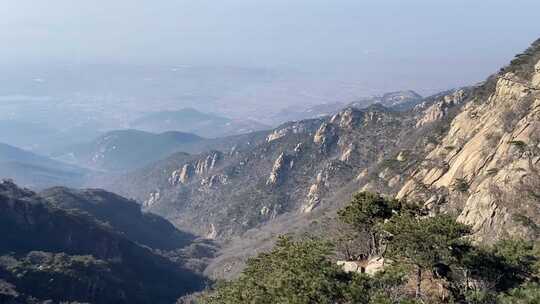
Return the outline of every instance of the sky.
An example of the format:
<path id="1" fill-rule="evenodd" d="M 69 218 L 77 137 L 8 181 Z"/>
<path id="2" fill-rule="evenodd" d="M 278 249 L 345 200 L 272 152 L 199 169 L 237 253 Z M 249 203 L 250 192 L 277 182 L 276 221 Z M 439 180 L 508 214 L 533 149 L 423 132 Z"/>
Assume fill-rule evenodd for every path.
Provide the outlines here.
<path id="1" fill-rule="evenodd" d="M 540 24 L 538 20 L 540 1 L 536 0 L 271 0 L 96 0 L 88 1 L 58 0 L 1 0 L 0 15 L 0 68 L 23 68 L 34 65 L 49 66 L 65 64 L 114 63 L 141 65 L 182 65 L 262 67 L 271 69 L 303 71 L 311 75 L 334 75 L 339 78 L 371 82 L 382 89 L 401 89 L 405 86 L 424 92 L 432 92 L 481 80 L 504 64 L 540 36 Z"/>

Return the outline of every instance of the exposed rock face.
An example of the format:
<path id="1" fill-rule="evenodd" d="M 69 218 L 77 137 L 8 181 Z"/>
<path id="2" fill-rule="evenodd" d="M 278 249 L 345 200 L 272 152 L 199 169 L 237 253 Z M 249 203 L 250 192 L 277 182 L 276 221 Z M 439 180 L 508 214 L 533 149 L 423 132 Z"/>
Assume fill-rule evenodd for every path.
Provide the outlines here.
<path id="1" fill-rule="evenodd" d="M 211 187 L 217 183 L 215 182 L 226 182 L 226 176 L 222 175 L 215 175 L 207 177 L 218 165 L 223 156 L 221 152 L 214 151 L 190 163 L 183 164 L 180 169 L 174 170 L 170 175 L 168 181 L 171 186 L 186 184 L 192 180 L 195 176 L 204 177 L 201 181 L 201 185 Z"/>
<path id="2" fill-rule="evenodd" d="M 159 190 L 155 190 L 157 191 L 154 191 L 149 194 L 149 198 L 145 201 L 144 200 L 143 207 L 149 208 L 150 207 L 151 207 L 158 202 L 160 198 L 160 194 Z"/>
<path id="3" fill-rule="evenodd" d="M 350 143 L 342 152 L 340 158 L 340 160 L 344 162 L 347 162 L 352 159 L 350 158 L 353 156 L 355 147 L 354 144 Z"/>
<path id="4" fill-rule="evenodd" d="M 374 257 L 366 261 L 337 261 L 337 265 L 342 267 L 343 271 L 349 273 L 353 272 L 360 273 L 364 273 L 372 276 L 384 269 L 385 262 L 386 262 L 384 258 L 380 257 Z"/>
<path id="5" fill-rule="evenodd" d="M 212 152 L 204 159 L 197 161 L 195 172 L 198 175 L 204 175 L 211 171 L 215 168 L 219 161 L 222 157 L 222 154 L 219 152 Z"/>
<path id="6" fill-rule="evenodd" d="M 209 234 L 209 223 L 214 224 L 215 237 L 222 240 L 241 235 L 235 246 L 255 252 L 261 245 L 261 239 L 269 240 L 275 235 L 295 231 L 305 232 L 326 211 L 331 213 L 348 201 L 351 194 L 361 189 L 379 192 L 422 203 L 433 213 L 448 213 L 459 216 L 459 220 L 472 225 L 478 241 L 489 242 L 509 234 L 538 239 L 540 213 L 539 209 L 540 123 L 540 41 L 532 49 L 483 84 L 443 93 L 424 99 L 423 103 L 408 112 L 394 112 L 377 105 L 363 110 L 346 109 L 332 116 L 286 124 L 264 135 L 261 140 L 236 148 L 233 153 L 225 153 L 211 172 L 201 176 L 194 174 L 188 183 L 171 186 L 167 181 L 173 171 L 187 164 L 194 164 L 208 155 L 194 156 L 189 159 L 174 157 L 143 171 L 137 172 L 123 180 L 123 184 L 134 184 L 126 194 L 143 199 L 156 189 L 161 189 L 159 203 L 151 206 L 148 210 L 164 215 L 177 225 L 202 235 Z M 232 253 L 222 259 L 223 265 L 240 265 L 240 259 Z M 212 187 L 207 187 L 210 176 L 221 176 Z M 151 177 L 152 183 L 141 183 L 139 176 Z"/>
<path id="7" fill-rule="evenodd" d="M 360 263 L 355 261 L 337 261 L 337 265 L 342 267 L 343 271 L 347 272 L 345 273 L 350 273 L 354 272 L 359 273 L 363 273 Z"/>
<path id="8" fill-rule="evenodd" d="M 407 160 L 408 156 L 408 151 L 400 151 L 397 157 L 396 158 L 398 161 L 403 162 Z"/>
<path id="9" fill-rule="evenodd" d="M 307 195 L 305 203 L 302 207 L 301 212 L 306 213 L 310 212 L 320 204 L 326 185 L 326 181 L 328 180 L 328 175 L 324 172 L 320 172 L 317 174 L 316 183 L 312 184 Z"/>
<path id="10" fill-rule="evenodd" d="M 215 227 L 214 224 L 211 224 L 210 227 L 210 231 L 207 235 L 206 238 L 209 239 L 215 239 L 217 236 L 217 232 Z"/>
<path id="11" fill-rule="evenodd" d="M 185 164 L 181 169 L 173 171 L 169 179 L 169 183 L 173 186 L 175 186 L 179 184 L 184 184 L 188 183 L 190 179 L 193 175 L 196 172 L 194 167 L 190 164 Z"/>
<path id="12" fill-rule="evenodd" d="M 352 103 L 340 102 L 322 104 L 311 106 L 303 110 L 288 108 L 290 109 L 285 109 L 273 115 L 272 120 L 281 123 L 291 121 L 298 121 L 323 117 L 330 116 L 340 112 L 345 108 L 352 107 L 359 109 L 363 109 L 371 105 L 378 104 L 396 111 L 406 111 L 412 109 L 414 106 L 422 101 L 423 97 L 413 91 L 407 90 L 409 91 L 400 91 L 390 92 L 377 96 L 369 96 L 360 98 Z"/>
<path id="13" fill-rule="evenodd" d="M 295 214 L 312 213 L 346 185 L 353 182 L 358 173 L 381 158 L 389 157 L 393 152 L 389 152 L 402 132 L 413 127 L 414 119 L 403 119 L 402 114 L 388 110 L 380 105 L 363 110 L 349 108 L 342 111 L 333 119 L 328 117 L 285 124 L 266 134 L 261 141 L 254 141 L 236 149 L 234 153 L 212 153 L 195 156 L 167 159 L 148 170 L 141 170 L 127 177 L 128 182 L 122 181 L 122 186 L 136 180 L 138 186 L 130 186 L 130 191 L 121 193 L 148 201 L 155 202 L 150 193 L 160 188 L 159 201 L 146 205 L 146 210 L 164 215 L 179 227 L 203 235 L 209 234 L 208 223 L 214 223 L 216 238 L 221 239 L 234 236 L 286 213 Z M 359 190 L 352 185 L 350 189 Z M 166 182 L 164 176 L 168 171 Z"/>
<path id="14" fill-rule="evenodd" d="M 269 134 L 267 138 L 267 142 L 271 142 L 278 139 L 283 137 L 286 136 L 290 129 L 288 128 L 283 128 L 285 129 L 276 130 Z"/>
<path id="15" fill-rule="evenodd" d="M 220 174 L 218 175 L 213 175 L 209 177 L 201 179 L 201 185 L 202 187 L 213 188 L 219 185 L 224 185 L 228 183 L 228 179 L 227 175 Z"/>
<path id="16" fill-rule="evenodd" d="M 276 160 L 272 168 L 271 172 L 267 181 L 267 185 L 274 185 L 279 183 L 282 179 L 288 170 L 292 168 L 294 164 L 293 160 L 288 156 L 283 153 L 282 152 Z"/>
<path id="17" fill-rule="evenodd" d="M 331 136 L 332 134 L 329 134 L 331 129 L 330 125 L 326 122 L 323 122 L 315 134 L 313 140 L 313 142 L 317 144 L 321 144 L 321 145 L 327 142 L 328 142 L 329 136 L 330 135 Z"/>
<path id="18" fill-rule="evenodd" d="M 359 113 L 351 108 L 345 110 L 339 114 L 340 118 L 339 124 L 340 128 L 349 129 L 350 129 L 354 127 L 354 123 L 357 121 L 357 117 L 356 117 Z"/>
<path id="19" fill-rule="evenodd" d="M 442 100 L 428 107 L 423 111 L 421 119 L 418 120 L 416 127 L 420 127 L 426 124 L 434 122 L 443 118 L 448 114 L 448 110 L 457 105 L 461 104 L 465 99 L 468 93 L 464 90 L 458 90 L 454 92 L 444 96 Z M 421 107 L 425 105 L 420 105 L 417 107 Z"/>
<path id="20" fill-rule="evenodd" d="M 444 212 L 458 211 L 460 221 L 471 225 L 476 233 L 476 240 L 489 242 L 511 235 L 532 238 L 538 237 L 538 228 L 540 224 L 540 215 L 538 189 L 540 182 L 540 150 L 538 146 L 540 142 L 540 104 L 539 83 L 540 45 L 536 45 L 528 52 L 527 61 L 516 67 L 514 63 L 491 80 L 494 88 L 486 89 L 488 94 L 473 94 L 463 109 L 452 121 L 449 129 L 443 139 L 427 156 L 422 165 L 405 184 L 399 192 L 397 197 L 419 197 L 428 202 L 437 202 L 432 207 Z M 417 126 L 421 126 L 430 120 L 441 118 L 427 110 L 425 118 L 420 120 Z M 516 71 L 529 70 L 519 75 Z M 455 98 L 449 101 L 455 103 Z"/>
<path id="21" fill-rule="evenodd" d="M 289 134 L 297 134 L 305 132 L 306 130 L 305 126 L 300 122 L 296 123 L 293 123 L 286 126 L 275 130 L 267 136 L 267 142 L 271 142 L 277 140 L 286 136 Z"/>

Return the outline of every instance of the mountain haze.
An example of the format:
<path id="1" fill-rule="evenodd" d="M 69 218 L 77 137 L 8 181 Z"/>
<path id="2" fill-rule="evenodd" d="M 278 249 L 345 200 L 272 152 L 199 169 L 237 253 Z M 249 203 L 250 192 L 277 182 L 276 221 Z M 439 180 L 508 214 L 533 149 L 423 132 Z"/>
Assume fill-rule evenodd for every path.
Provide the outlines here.
<path id="1" fill-rule="evenodd" d="M 196 134 L 203 137 L 214 138 L 241 134 L 268 129 L 269 127 L 251 120 L 235 120 L 215 115 L 203 113 L 191 108 L 187 108 L 177 111 L 165 111 L 148 114 L 130 123 L 132 128 L 150 132 L 178 131 Z"/>
<path id="2" fill-rule="evenodd" d="M 27 151 L 8 145 L 0 143 L 0 178 L 10 178 L 25 186 L 40 189 L 53 186 L 64 185 L 72 187 L 82 185 L 89 171 L 81 168 L 54 160 L 47 157 L 37 155 L 31 152 Z"/>
<path id="3" fill-rule="evenodd" d="M 374 96 L 359 98 L 353 102 L 347 103 L 341 102 L 337 102 L 314 105 L 303 109 L 296 107 L 291 107 L 283 109 L 267 118 L 269 120 L 279 124 L 286 122 L 327 116 L 335 114 L 347 106 L 358 108 L 363 108 L 373 104 L 378 104 L 398 110 L 405 110 L 409 109 L 419 102 L 423 98 L 417 93 L 408 89 L 408 91 L 398 91 L 386 93 L 379 96 Z"/>
<path id="4" fill-rule="evenodd" d="M 539 155 L 536 139 L 538 120 L 537 109 L 540 68 L 540 43 L 536 42 L 523 54 L 518 55 L 512 63 L 479 85 L 448 91 L 420 100 L 408 111 L 400 112 L 377 105 L 365 109 L 347 108 L 332 116 L 287 123 L 273 130 L 252 145 L 230 151 L 216 151 L 188 157 L 171 156 L 168 160 L 131 173 L 111 188 L 140 201 L 145 209 L 165 216 L 177 226 L 219 240 L 234 240 L 208 270 L 211 275 L 228 276 L 226 269 L 233 272 L 244 253 L 267 247 L 273 235 L 296 231 L 317 230 L 316 220 L 331 214 L 359 190 L 379 192 L 421 202 L 433 213 L 447 213 L 458 217 L 460 221 L 473 224 L 475 238 L 488 242 L 506 235 L 537 239 L 539 214 L 536 190 L 540 177 L 536 174 Z M 530 193 L 517 201 L 509 199 L 518 193 Z"/>
<path id="5" fill-rule="evenodd" d="M 203 138 L 192 134 L 173 131 L 157 134 L 136 130 L 118 130 L 109 132 L 89 142 L 80 144 L 67 148 L 55 153 L 57 158 L 61 159 L 87 167 L 102 170 L 123 170 L 135 168 L 160 159 L 179 150 L 185 150 L 189 151 L 203 141 Z"/>

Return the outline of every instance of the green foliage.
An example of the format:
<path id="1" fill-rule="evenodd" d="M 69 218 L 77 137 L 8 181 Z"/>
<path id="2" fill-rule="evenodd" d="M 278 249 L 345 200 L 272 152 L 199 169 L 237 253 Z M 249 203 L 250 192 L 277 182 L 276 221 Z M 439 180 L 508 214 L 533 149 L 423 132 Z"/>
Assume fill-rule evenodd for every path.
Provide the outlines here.
<path id="1" fill-rule="evenodd" d="M 458 268 L 462 267 L 467 277 L 461 279 L 465 281 L 463 293 L 467 303 L 513 303 L 509 295 L 500 296 L 509 290 L 516 295 L 520 293 L 521 287 L 526 286 L 530 281 L 537 282 L 538 278 L 539 263 L 540 255 L 537 248 L 530 242 L 519 240 L 503 240 L 490 247 L 476 247 L 466 243 L 459 248 L 454 253 L 458 260 Z M 527 290 L 524 294 L 535 292 Z M 460 280 L 454 277 L 455 281 Z M 472 282 L 472 287 L 468 285 Z"/>
<path id="2" fill-rule="evenodd" d="M 339 218 L 357 233 L 350 236 L 366 241 L 370 240 L 360 236 L 360 232 L 380 236 L 380 244 L 385 248 L 384 255 L 392 261 L 374 275 L 346 273 L 330 259 L 335 253 L 332 245 L 324 241 L 313 239 L 295 241 L 289 237 L 281 237 L 271 252 L 262 254 L 250 260 L 240 277 L 232 282 L 220 282 L 215 289 L 201 298 L 200 303 L 205 304 L 259 303 L 264 304 L 277 303 L 306 304 L 310 303 L 374 304 L 454 303 L 479 304 L 539 303 L 540 248 L 532 243 L 519 240 L 506 240 L 489 247 L 475 246 L 466 239 L 471 229 L 447 215 L 427 216 L 421 213 L 419 208 L 394 199 L 387 199 L 377 194 L 363 192 L 356 195 L 349 205 L 339 211 Z M 421 284 L 416 284 L 416 297 L 411 296 L 411 284 L 420 282 L 424 279 L 436 280 L 435 285 L 444 281 L 448 292 L 444 297 L 440 292 L 426 288 L 425 295 L 421 289 Z M 422 276 L 429 271 L 433 276 Z M 416 274 L 416 280 L 410 280 Z"/>
<path id="3" fill-rule="evenodd" d="M 518 148 L 520 152 L 524 152 L 526 150 L 527 146 L 527 145 L 524 141 L 518 140 L 512 140 L 514 141 L 509 141 L 509 144 Z"/>
<path id="4" fill-rule="evenodd" d="M 439 263 L 448 263 L 453 260 L 452 251 L 452 246 L 457 243 L 464 236 L 468 235 L 470 231 L 469 227 L 456 222 L 454 218 L 445 215 L 423 218 L 415 217 L 408 214 L 396 216 L 383 225 L 383 229 L 390 234 L 388 246 L 388 255 L 394 258 L 407 261 L 414 265 L 426 268 L 430 268 Z"/>
<path id="5" fill-rule="evenodd" d="M 310 239 L 302 242 L 295 241 L 288 237 L 280 237 L 274 249 L 269 253 L 264 253 L 248 261 L 247 266 L 238 280 L 219 285 L 214 293 L 203 298 L 202 303 L 217 303 L 222 304 L 253 303 L 263 304 L 280 303 L 331 303 L 336 299 L 342 299 L 346 296 L 356 298 L 360 292 L 358 290 L 347 292 L 347 282 L 350 276 L 343 273 L 340 268 L 327 258 L 331 251 L 331 247 L 328 243 Z M 362 281 L 358 280 L 356 286 L 362 286 Z"/>
<path id="6" fill-rule="evenodd" d="M 373 292 L 372 288 L 372 280 L 366 275 L 354 275 L 348 286 L 346 287 L 344 297 L 348 303 L 356 303 L 360 304 L 365 303 L 371 303 L 371 292 Z"/>
<path id="7" fill-rule="evenodd" d="M 513 289 L 506 294 L 500 295 L 498 300 L 498 304 L 536 304 L 540 303 L 540 284 L 536 283 L 529 283 L 514 289 Z"/>
<path id="8" fill-rule="evenodd" d="M 378 194 L 367 192 L 362 192 L 355 195 L 349 205 L 338 212 L 340 219 L 344 222 L 353 226 L 358 229 L 363 231 L 368 230 L 378 222 L 390 218 L 393 214 L 394 210 L 400 209 L 400 201 L 393 199 L 387 199 Z"/>
<path id="9" fill-rule="evenodd" d="M 457 148 L 454 146 L 445 146 L 444 149 L 449 152 L 454 150 Z"/>
<path id="10" fill-rule="evenodd" d="M 539 268 L 540 255 L 537 248 L 533 245 L 533 243 L 522 240 L 502 240 L 495 245 L 493 249 L 494 253 L 504 261 L 504 276 L 501 281 L 502 287 L 506 287 L 511 286 L 517 282 L 523 282 L 529 278 L 534 277 L 538 278 L 540 269 Z"/>
<path id="11" fill-rule="evenodd" d="M 341 231 L 342 234 L 341 239 L 350 240 L 352 238 L 365 237 L 368 249 L 368 251 L 365 255 L 370 256 L 379 254 L 381 246 L 381 238 L 382 232 L 380 229 L 380 224 L 389 219 L 394 215 L 400 213 L 417 214 L 421 212 L 418 206 L 394 199 L 386 198 L 378 194 L 367 192 L 362 192 L 355 195 L 350 203 L 344 208 L 338 212 L 339 220 L 353 228 L 352 232 L 347 230 Z M 346 250 L 350 251 L 350 247 Z"/>
<path id="12" fill-rule="evenodd" d="M 465 292 L 465 302 L 468 304 L 496 304 L 497 302 L 497 297 L 496 293 L 488 291 L 482 290 L 469 290 Z"/>
<path id="13" fill-rule="evenodd" d="M 461 238 L 469 234 L 470 230 L 468 226 L 456 222 L 454 218 L 444 215 L 440 215 L 433 217 L 420 218 L 409 214 L 400 215 L 392 217 L 388 222 L 383 225 L 383 229 L 389 234 L 388 243 L 388 256 L 399 262 L 410 264 L 416 266 L 416 299 L 422 296 L 421 286 L 423 269 L 431 270 L 438 265 L 449 265 L 455 262 L 453 254 L 453 246 L 459 244 Z"/>
<path id="14" fill-rule="evenodd" d="M 499 171 L 499 169 L 497 168 L 492 168 L 488 170 L 487 169 L 487 174 L 490 175 L 496 175 Z"/>
<path id="15" fill-rule="evenodd" d="M 372 292 L 371 303 L 395 303 L 407 299 L 401 287 L 407 282 L 409 273 L 411 272 L 411 268 L 404 264 L 393 263 L 387 266 L 381 271 L 375 274 L 372 278 Z"/>
<path id="16" fill-rule="evenodd" d="M 469 183 L 466 179 L 462 178 L 457 178 L 452 186 L 455 191 L 463 192 L 464 193 L 468 191 L 470 187 Z"/>
<path id="17" fill-rule="evenodd" d="M 391 158 L 393 159 L 386 159 L 382 161 L 381 165 L 383 168 L 387 168 L 397 170 L 401 165 L 400 161 L 396 160 L 398 159 Z"/>

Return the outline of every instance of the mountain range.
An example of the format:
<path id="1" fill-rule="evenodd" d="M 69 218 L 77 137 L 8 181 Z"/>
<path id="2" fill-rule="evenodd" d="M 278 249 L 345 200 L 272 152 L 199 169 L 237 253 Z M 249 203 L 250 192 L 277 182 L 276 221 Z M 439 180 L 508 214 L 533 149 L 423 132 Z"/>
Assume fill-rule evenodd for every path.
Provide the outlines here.
<path id="1" fill-rule="evenodd" d="M 195 154 L 214 149 L 227 150 L 240 146 L 250 146 L 254 139 L 263 137 L 266 132 L 255 132 L 239 135 L 213 139 L 202 138 L 194 134 L 172 131 L 157 134 L 138 130 L 118 130 L 109 132 L 91 141 L 60 149 L 52 154 L 54 158 L 83 167 L 91 168 L 100 171 L 119 172 L 133 170 L 163 159 L 174 153 L 191 153 Z"/>
<path id="2" fill-rule="evenodd" d="M 126 175 L 108 188 L 141 202 L 145 210 L 164 216 L 177 226 L 197 234 L 227 242 L 224 252 L 208 269 L 207 274 L 225 278 L 234 272 L 246 257 L 271 244 L 272 235 L 293 232 L 316 231 L 322 219 L 331 215 L 358 190 L 374 191 L 422 203 L 433 213 L 447 213 L 474 227 L 474 237 L 487 243 L 508 236 L 518 236 L 531 239 L 538 238 L 540 213 L 537 190 L 540 180 L 538 173 L 540 121 L 538 114 L 540 79 L 540 40 L 508 65 L 479 85 L 449 91 L 419 100 L 399 111 L 378 104 L 364 109 L 349 107 L 334 115 L 287 123 L 265 134 L 251 145 L 229 151 L 217 150 L 196 155 L 176 155 Z"/>
<path id="3" fill-rule="evenodd" d="M 0 143 L 0 178 L 10 178 L 25 186 L 37 189 L 41 189 L 57 185 L 65 185 L 74 187 L 82 185 L 89 170 L 87 170 L 42 156 L 5 144 Z"/>
<path id="4" fill-rule="evenodd" d="M 283 109 L 267 118 L 267 120 L 271 121 L 275 124 L 279 124 L 292 121 L 297 121 L 307 119 L 318 118 L 335 114 L 343 109 L 347 107 L 364 108 L 373 104 L 378 104 L 398 110 L 406 110 L 414 106 L 422 100 L 422 96 L 411 90 L 405 91 L 398 91 L 367 97 L 359 98 L 352 102 L 336 102 L 313 105 L 306 108 L 296 107 L 291 107 Z"/>
<path id="5" fill-rule="evenodd" d="M 242 120 L 226 118 L 218 115 L 203 113 L 192 108 L 187 108 L 176 111 L 163 111 L 145 115 L 131 122 L 130 126 L 135 129 L 156 133 L 170 131 L 178 131 L 196 134 L 203 137 L 212 138 L 223 137 L 248 133 L 263 130 L 270 129 L 270 127 L 265 125 L 248 119 Z"/>
<path id="6" fill-rule="evenodd" d="M 59 150 L 53 154 L 56 158 L 79 165 L 99 170 L 123 170 L 132 168 L 143 165 L 150 162 L 158 160 L 170 154 L 179 150 L 184 150 L 191 151 L 192 148 L 197 146 L 203 139 L 193 134 L 178 132 L 168 132 L 157 134 L 136 130 L 120 130 L 108 132 L 89 142 L 79 144 Z"/>
<path id="7" fill-rule="evenodd" d="M 38 193 L 18 186 L 8 179 L 0 184 L 0 301 L 11 303 L 76 302 L 111 303 L 171 303 L 188 294 L 201 291 L 210 279 L 233 279 L 244 267 L 247 259 L 272 248 L 279 234 L 324 236 L 337 229 L 336 214 L 358 192 L 376 192 L 388 198 L 397 198 L 423 210 L 422 216 L 446 215 L 470 226 L 471 240 L 482 245 L 489 245 L 503 239 L 518 238 L 539 242 L 540 233 L 540 45 L 540 40 L 482 83 L 422 97 L 412 91 L 396 92 L 343 104 L 336 103 L 282 114 L 288 121 L 272 129 L 215 138 L 206 138 L 178 131 L 155 133 L 137 130 L 120 130 L 107 133 L 94 140 L 59 150 L 53 157 L 100 171 L 102 176 L 93 189 L 49 188 Z M 187 121 L 190 111 L 153 113 L 133 124 L 158 130 L 189 127 L 203 131 L 208 125 L 196 123 L 205 121 L 214 128 L 233 122 L 195 112 L 195 121 Z M 26 165 L 19 172 L 39 172 L 26 169 L 32 167 L 71 172 L 82 169 L 5 145 L 0 147 L 0 166 Z M 229 132 L 209 128 L 207 132 Z"/>

